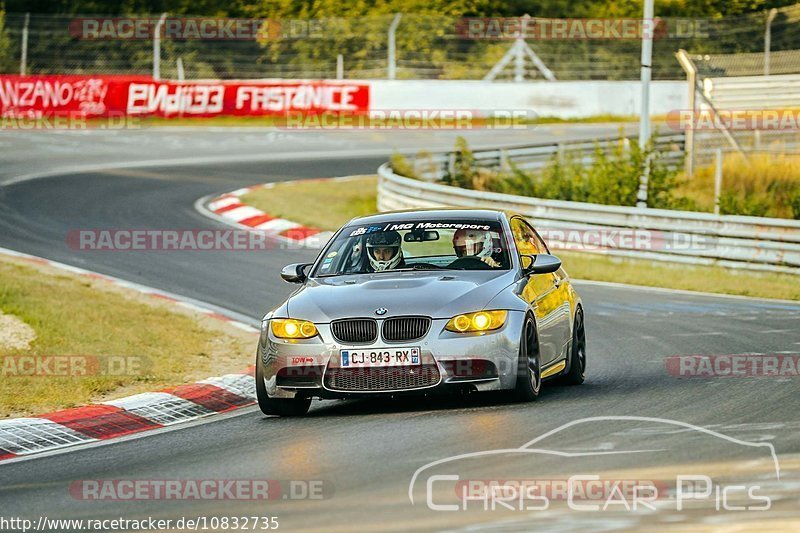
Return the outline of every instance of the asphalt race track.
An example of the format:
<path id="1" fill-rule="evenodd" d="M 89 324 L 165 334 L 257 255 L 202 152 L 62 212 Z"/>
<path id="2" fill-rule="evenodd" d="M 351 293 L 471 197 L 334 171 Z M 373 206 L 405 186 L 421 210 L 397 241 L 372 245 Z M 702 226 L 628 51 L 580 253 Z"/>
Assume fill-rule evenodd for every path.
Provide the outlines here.
<path id="1" fill-rule="evenodd" d="M 241 516 L 278 516 L 281 530 L 469 529 L 602 531 L 621 528 L 749 525 L 782 528 L 789 519 L 800 520 L 800 401 L 797 378 L 677 378 L 667 371 L 665 359 L 675 355 L 800 353 L 800 305 L 579 283 L 587 314 L 588 380 L 580 387 L 546 386 L 538 402 L 516 405 L 492 396 L 314 403 L 308 416 L 301 419 L 266 418 L 256 408 L 126 440 L 0 465 L 0 515 L 61 518 Z M 38 255 L 206 301 L 249 316 L 254 323 L 293 289 L 278 278 L 280 266 L 314 258 L 314 251 L 279 249 L 261 252 L 89 252 L 70 249 L 65 240 L 69 231 L 77 229 L 200 229 L 224 227 L 196 212 L 194 202 L 201 197 L 261 182 L 373 172 L 386 156 L 336 158 L 174 166 L 101 170 L 44 178 L 0 187 L 0 246 Z M 669 421 L 589 420 L 546 438 L 551 449 L 586 455 L 538 455 L 520 459 L 510 455 L 456 468 L 462 479 L 509 475 L 554 479 L 601 470 L 623 478 L 671 480 L 686 471 L 705 472 L 717 482 L 758 485 L 773 501 L 768 511 L 719 511 L 710 499 L 678 512 L 673 507 L 662 512 L 579 512 L 556 502 L 549 510 L 496 510 L 434 511 L 425 504 L 425 480 L 416 482 L 414 505 L 409 498 L 409 484 L 417 469 L 433 461 L 460 454 L 518 447 L 569 422 L 600 416 L 657 418 Z M 228 479 L 323 480 L 324 500 L 229 501 L 80 501 L 69 494 L 70 482 L 88 479 Z M 749 447 L 667 421 L 695 424 L 741 441 L 773 443 L 780 465 L 780 481 L 764 447 Z M 590 453 L 638 450 L 624 455 Z"/>

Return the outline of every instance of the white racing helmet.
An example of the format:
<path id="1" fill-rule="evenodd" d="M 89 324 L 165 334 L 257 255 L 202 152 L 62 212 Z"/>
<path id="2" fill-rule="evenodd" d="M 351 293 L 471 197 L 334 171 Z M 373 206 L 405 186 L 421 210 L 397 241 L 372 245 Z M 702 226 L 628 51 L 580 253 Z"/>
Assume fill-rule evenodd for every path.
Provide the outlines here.
<path id="1" fill-rule="evenodd" d="M 402 259 L 401 244 L 402 240 L 400 234 L 396 231 L 389 231 L 372 234 L 368 236 L 366 242 L 367 256 L 371 266 L 376 271 L 381 271 L 393 269 L 399 265 Z M 387 249 L 391 254 L 385 255 Z"/>
<path id="2" fill-rule="evenodd" d="M 460 258 L 469 256 L 482 258 L 491 256 L 493 249 L 493 242 L 492 233 L 488 231 L 468 229 L 458 229 L 453 236 L 453 245 L 456 255 Z"/>

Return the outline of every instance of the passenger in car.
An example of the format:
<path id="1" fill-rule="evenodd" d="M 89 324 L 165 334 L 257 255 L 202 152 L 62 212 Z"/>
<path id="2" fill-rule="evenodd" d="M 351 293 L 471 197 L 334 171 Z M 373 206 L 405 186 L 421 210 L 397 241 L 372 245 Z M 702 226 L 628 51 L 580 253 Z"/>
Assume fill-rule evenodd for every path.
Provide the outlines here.
<path id="1" fill-rule="evenodd" d="M 500 263 L 493 257 L 494 249 L 494 239 L 491 231 L 464 229 L 460 229 L 453 233 L 453 246 L 456 256 L 460 259 L 471 257 L 476 258 L 492 268 L 497 268 L 501 267 Z"/>

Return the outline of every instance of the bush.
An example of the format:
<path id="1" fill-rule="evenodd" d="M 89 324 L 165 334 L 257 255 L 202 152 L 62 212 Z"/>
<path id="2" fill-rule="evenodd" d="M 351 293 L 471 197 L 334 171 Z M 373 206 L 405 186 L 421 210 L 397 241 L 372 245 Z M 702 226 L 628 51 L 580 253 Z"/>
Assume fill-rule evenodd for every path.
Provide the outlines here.
<path id="1" fill-rule="evenodd" d="M 725 191 L 720 196 L 720 214 L 742 215 L 749 216 L 766 216 L 771 206 L 766 199 L 754 194 L 742 194 L 730 191 Z"/>
<path id="2" fill-rule="evenodd" d="M 641 175 L 644 170 L 646 161 L 650 157 L 649 196 L 648 204 L 652 207 L 672 208 L 691 205 L 686 199 L 674 197 L 673 192 L 676 181 L 676 171 L 670 169 L 661 163 L 651 144 L 644 150 L 624 139 L 612 146 L 608 153 L 597 143 L 591 162 L 587 165 L 581 153 L 567 152 L 554 154 L 540 173 L 531 173 L 520 169 L 511 163 L 511 172 L 493 172 L 475 167 L 473 155 L 463 138 L 457 140 L 455 172 L 444 179 L 444 183 L 465 188 L 490 191 L 541 198 L 629 206 L 635 205 Z"/>
<path id="3" fill-rule="evenodd" d="M 528 196 L 555 199 L 561 199 L 569 201 L 587 201 L 589 190 L 588 176 L 581 161 L 576 158 L 574 154 L 568 152 L 560 154 L 554 154 L 549 163 L 545 168 L 539 178 L 534 178 L 527 174 L 527 180 L 532 184 L 531 191 L 519 193 Z"/>
<path id="4" fill-rule="evenodd" d="M 418 177 L 415 172 L 413 166 L 406 157 L 398 153 L 394 153 L 390 158 L 390 165 L 394 173 L 401 176 L 418 179 Z"/>
<path id="5" fill-rule="evenodd" d="M 800 186 L 795 190 L 795 191 L 790 200 L 790 206 L 792 210 L 792 215 L 795 220 L 800 220 Z"/>
<path id="6" fill-rule="evenodd" d="M 595 149 L 593 161 L 587 166 L 588 176 L 588 202 L 598 204 L 632 206 L 636 205 L 636 197 L 641 175 L 644 171 L 644 158 L 638 147 L 621 140 L 612 150 L 611 154 L 607 154 L 598 144 Z"/>
<path id="7" fill-rule="evenodd" d="M 475 189 L 474 181 L 478 174 L 478 171 L 476 167 L 473 152 L 469 149 L 468 144 L 465 138 L 460 136 L 456 138 L 455 149 L 455 162 L 452 169 L 449 169 L 442 180 L 442 182 L 448 185 L 469 189 Z"/>

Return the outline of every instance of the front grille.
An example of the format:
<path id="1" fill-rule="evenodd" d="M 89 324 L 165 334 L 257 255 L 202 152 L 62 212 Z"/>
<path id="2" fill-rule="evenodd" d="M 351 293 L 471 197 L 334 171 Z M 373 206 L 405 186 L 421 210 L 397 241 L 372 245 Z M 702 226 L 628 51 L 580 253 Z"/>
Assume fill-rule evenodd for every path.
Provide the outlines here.
<path id="1" fill-rule="evenodd" d="M 376 340 L 378 332 L 377 324 L 374 319 L 350 319 L 331 322 L 331 330 L 335 338 L 341 342 L 350 343 L 370 343 Z"/>
<path id="2" fill-rule="evenodd" d="M 397 317 L 388 319 L 383 323 L 382 333 L 384 340 L 394 342 L 409 341 L 419 339 L 425 336 L 431 324 L 431 319 L 427 317 Z"/>
<path id="3" fill-rule="evenodd" d="M 325 386 L 331 390 L 368 392 L 373 391 L 408 390 L 435 386 L 440 380 L 440 373 L 435 363 L 417 366 L 405 367 L 344 368 L 329 368 L 325 375 Z"/>

